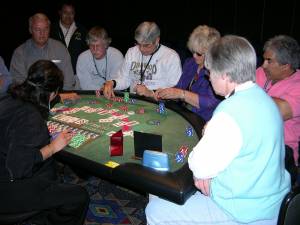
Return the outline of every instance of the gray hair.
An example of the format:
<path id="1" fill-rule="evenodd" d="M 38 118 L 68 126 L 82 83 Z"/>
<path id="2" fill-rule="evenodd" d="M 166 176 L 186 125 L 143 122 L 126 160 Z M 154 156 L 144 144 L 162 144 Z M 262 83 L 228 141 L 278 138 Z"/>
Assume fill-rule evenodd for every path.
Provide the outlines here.
<path id="1" fill-rule="evenodd" d="M 299 45 L 297 41 L 291 37 L 286 35 L 279 35 L 270 39 L 265 43 L 264 47 L 264 51 L 269 50 L 275 53 L 275 57 L 278 62 L 279 63 L 283 65 L 287 64 L 291 64 L 291 68 L 295 70 L 299 68 L 300 53 L 300 49 Z"/>
<path id="2" fill-rule="evenodd" d="M 213 43 L 211 47 L 208 51 L 205 58 L 205 64 L 206 68 L 213 72 L 218 76 L 225 74 L 230 78 L 232 82 L 239 84 L 243 83 L 247 81 L 255 81 L 256 73 L 256 54 L 254 49 L 252 45 L 245 38 L 233 35 L 226 35 Z"/>
<path id="3" fill-rule="evenodd" d="M 33 22 L 38 21 L 46 21 L 48 24 L 50 28 L 50 25 L 51 23 L 49 19 L 45 14 L 41 13 L 37 13 L 35 14 L 29 18 L 29 30 L 31 34 L 32 32 L 32 26 Z"/>
<path id="4" fill-rule="evenodd" d="M 147 44 L 152 43 L 154 43 L 157 38 L 160 37 L 160 30 L 156 23 L 154 22 L 147 22 L 147 21 L 142 23 L 136 28 L 135 33 L 135 40 L 139 43 Z"/>
<path id="5" fill-rule="evenodd" d="M 200 25 L 196 27 L 190 35 L 187 44 L 187 46 L 191 52 L 196 52 L 200 50 L 198 49 L 204 49 L 202 50 L 207 51 L 210 45 L 221 37 L 219 31 L 212 27 L 210 27 L 206 25 Z"/>
<path id="6" fill-rule="evenodd" d="M 88 45 L 98 40 L 102 40 L 104 43 L 106 48 L 107 47 L 110 45 L 110 44 L 112 40 L 108 35 L 107 31 L 103 28 L 99 26 L 95 26 L 90 29 L 87 35 L 86 41 Z"/>

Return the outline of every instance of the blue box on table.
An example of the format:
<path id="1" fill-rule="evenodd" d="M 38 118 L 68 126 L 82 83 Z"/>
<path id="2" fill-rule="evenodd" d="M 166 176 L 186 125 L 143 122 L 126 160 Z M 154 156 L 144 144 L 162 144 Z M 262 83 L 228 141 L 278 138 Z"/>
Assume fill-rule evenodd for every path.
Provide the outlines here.
<path id="1" fill-rule="evenodd" d="M 145 150 L 143 154 L 143 166 L 149 167 L 160 171 L 169 171 L 170 167 L 169 166 L 169 158 L 167 153 L 155 151 L 149 150 Z"/>

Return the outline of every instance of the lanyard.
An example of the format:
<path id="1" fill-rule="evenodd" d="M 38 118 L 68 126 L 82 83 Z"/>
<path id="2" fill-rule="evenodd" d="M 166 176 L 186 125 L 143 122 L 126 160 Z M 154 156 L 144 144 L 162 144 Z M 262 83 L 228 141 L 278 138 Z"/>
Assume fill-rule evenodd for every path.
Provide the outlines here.
<path id="1" fill-rule="evenodd" d="M 103 79 L 105 81 L 106 81 L 107 71 L 107 53 L 105 56 L 105 71 L 104 76 L 100 74 L 100 73 L 96 64 L 95 58 L 93 55 L 93 61 L 95 68 L 97 72 L 97 74 L 95 75 L 97 75 Z"/>
<path id="2" fill-rule="evenodd" d="M 159 49 L 161 45 L 159 43 L 159 45 L 156 49 L 151 55 L 151 56 L 146 65 L 143 71 L 143 53 L 142 56 L 140 71 L 140 81 L 141 85 L 144 79 L 144 75 L 147 68 L 153 56 Z"/>

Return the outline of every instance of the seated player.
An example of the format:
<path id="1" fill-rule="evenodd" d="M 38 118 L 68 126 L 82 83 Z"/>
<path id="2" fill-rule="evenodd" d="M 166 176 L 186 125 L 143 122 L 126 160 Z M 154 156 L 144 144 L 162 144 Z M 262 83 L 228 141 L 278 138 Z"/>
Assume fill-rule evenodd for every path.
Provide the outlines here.
<path id="1" fill-rule="evenodd" d="M 11 76 L 1 56 L 0 58 L 0 93 L 2 93 L 6 92 L 8 87 L 11 83 Z"/>
<path id="2" fill-rule="evenodd" d="M 296 40 L 288 36 L 280 35 L 281 36 L 276 36 L 267 41 L 264 46 L 264 61 L 262 66 L 257 69 L 256 78 L 257 84 L 263 88 L 269 96 L 271 96 L 279 108 L 284 122 L 284 130 L 286 149 L 286 167 L 292 175 L 292 183 L 296 182 L 297 172 L 297 167 L 299 155 L 298 150 L 298 146 L 300 135 L 300 71 L 298 70 L 300 61 L 300 47 Z"/>
<path id="3" fill-rule="evenodd" d="M 193 54 L 193 57 L 187 59 L 183 66 L 183 72 L 181 76 L 179 81 L 175 87 L 162 89 L 158 89 L 155 93 L 156 99 L 179 99 L 184 102 L 192 106 L 192 111 L 196 113 L 200 116 L 205 120 L 208 121 L 211 117 L 214 110 L 220 101 L 215 95 L 213 91 L 210 83 L 207 76 L 208 72 L 204 65 L 205 54 L 209 47 L 212 43 L 220 38 L 220 34 L 215 28 L 209 27 L 205 25 L 200 25 L 194 29 L 189 38 L 187 45 L 189 49 Z"/>
<path id="4" fill-rule="evenodd" d="M 51 60 L 53 62 L 63 71 L 64 77 L 64 90 L 72 90 L 76 87 L 76 82 L 74 74 L 72 67 L 71 60 L 69 53 L 65 46 L 59 41 L 49 38 L 50 28 L 51 22 L 45 14 L 41 13 L 37 13 L 29 18 L 29 29 L 31 36 L 28 40 L 15 49 L 11 59 L 10 70 L 13 82 L 22 83 L 26 79 L 28 70 L 30 66 L 38 60 L 43 59 Z"/>
<path id="5" fill-rule="evenodd" d="M 180 58 L 178 54 L 172 49 L 160 44 L 160 30 L 156 23 L 152 22 L 143 22 L 135 29 L 135 39 L 138 43 L 133 47 L 128 50 L 125 56 L 125 60 L 122 66 L 118 72 L 116 78 L 105 82 L 103 93 L 105 97 L 109 99 L 114 96 L 114 90 L 122 90 L 130 88 L 130 92 L 136 93 L 143 96 L 154 97 L 154 90 L 161 88 L 173 87 L 178 81 L 182 72 Z"/>
<path id="6" fill-rule="evenodd" d="M 106 80 L 109 80 L 113 79 L 113 75 L 116 75 L 118 70 L 121 66 L 123 62 L 124 58 L 121 52 L 117 49 L 113 47 L 109 46 L 111 42 L 111 38 L 109 38 L 107 33 L 105 29 L 99 26 L 95 26 L 88 32 L 87 39 L 87 43 L 90 49 L 80 54 L 78 59 L 77 64 L 76 70 L 78 78 L 80 82 L 80 88 L 83 90 L 100 90 Z"/>
<path id="7" fill-rule="evenodd" d="M 47 60 L 39 60 L 29 68 L 28 76 L 23 83 L 11 86 L 8 91 L 8 94 L 3 94 L 0 98 L 0 121 L 1 125 L 0 134 L 0 196 L 1 202 L 6 204 L 0 204 L 0 213 L 14 213 L 30 211 L 42 211 L 34 220 L 36 224 L 49 224 L 79 225 L 84 223 L 86 212 L 88 207 L 89 199 L 88 195 L 85 189 L 77 185 L 61 183 L 58 178 L 54 159 L 53 155 L 65 147 L 71 139 L 71 135 L 67 130 L 63 131 L 51 142 L 46 122 L 49 112 L 50 103 L 55 97 L 63 85 L 63 75 L 60 69 L 53 63 Z"/>
<path id="8" fill-rule="evenodd" d="M 170 225 L 191 224 L 202 224 L 235 225 L 239 224 L 264 225 L 276 225 L 281 202 L 290 189 L 290 176 L 284 167 L 284 147 L 283 124 L 279 110 L 274 102 L 259 86 L 255 84 L 256 56 L 255 50 L 247 40 L 241 37 L 228 35 L 215 42 L 205 55 L 205 66 L 210 72 L 210 78 L 213 88 L 216 93 L 226 97 L 215 109 L 212 119 L 208 122 L 202 138 L 190 154 L 188 160 L 189 167 L 193 173 L 195 185 L 199 190 L 186 201 L 184 205 L 178 205 L 154 196 L 150 198 L 146 210 L 147 223 L 151 225 L 166 224 Z"/>

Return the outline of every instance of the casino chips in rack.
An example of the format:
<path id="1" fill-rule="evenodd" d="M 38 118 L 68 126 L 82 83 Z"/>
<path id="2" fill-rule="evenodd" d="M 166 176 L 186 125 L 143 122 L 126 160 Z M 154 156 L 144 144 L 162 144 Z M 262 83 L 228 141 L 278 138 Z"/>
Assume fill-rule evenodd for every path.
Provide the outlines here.
<path id="1" fill-rule="evenodd" d="M 47 121 L 47 124 L 49 132 L 53 140 L 61 131 L 68 129 L 72 132 L 72 138 L 69 144 L 69 146 L 77 149 L 85 143 L 89 141 L 91 141 L 97 138 L 100 135 L 93 132 L 88 131 L 78 128 L 72 127 L 68 125 L 62 123 L 51 121 Z"/>

